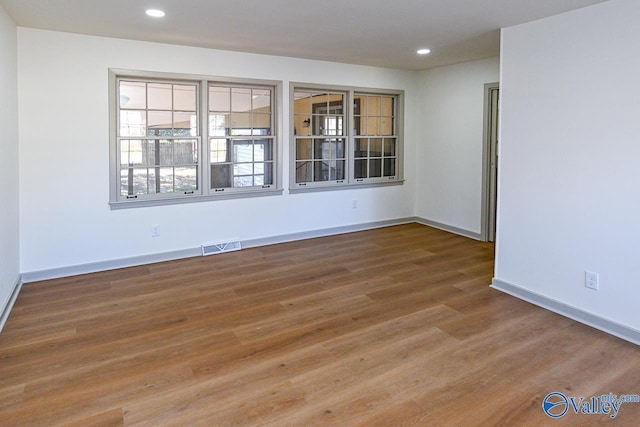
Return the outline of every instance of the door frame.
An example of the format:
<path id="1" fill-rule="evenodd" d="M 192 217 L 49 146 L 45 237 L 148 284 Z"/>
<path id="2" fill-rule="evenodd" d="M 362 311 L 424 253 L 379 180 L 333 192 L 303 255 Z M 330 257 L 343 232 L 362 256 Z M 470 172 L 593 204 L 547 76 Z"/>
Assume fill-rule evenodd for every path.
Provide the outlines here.
<path id="1" fill-rule="evenodd" d="M 481 233 L 480 237 L 482 241 L 495 241 L 496 227 L 494 227 L 497 210 L 497 153 L 499 121 L 499 103 L 492 103 L 492 96 L 495 90 L 499 95 L 499 82 L 489 83 L 484 85 L 484 110 L 483 149 L 482 186 L 481 219 Z M 492 123 L 496 119 L 496 139 L 492 138 Z M 492 160 L 495 155 L 495 173 L 492 173 Z"/>

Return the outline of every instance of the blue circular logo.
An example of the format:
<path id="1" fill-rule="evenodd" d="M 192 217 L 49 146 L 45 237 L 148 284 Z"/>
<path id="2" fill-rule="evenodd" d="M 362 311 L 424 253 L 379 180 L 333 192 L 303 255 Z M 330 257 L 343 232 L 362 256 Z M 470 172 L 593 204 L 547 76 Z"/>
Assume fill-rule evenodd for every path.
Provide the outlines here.
<path id="1" fill-rule="evenodd" d="M 549 417 L 554 418 L 559 418 L 565 415 L 569 408 L 569 403 L 567 397 L 563 394 L 559 392 L 552 392 L 545 396 L 542 403 L 542 407 L 544 411 Z"/>

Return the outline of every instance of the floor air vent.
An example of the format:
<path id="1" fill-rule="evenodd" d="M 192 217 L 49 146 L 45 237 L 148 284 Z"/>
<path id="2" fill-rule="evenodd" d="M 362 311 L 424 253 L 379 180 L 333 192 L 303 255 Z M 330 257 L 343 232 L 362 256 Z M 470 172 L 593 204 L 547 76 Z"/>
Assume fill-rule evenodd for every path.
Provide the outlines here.
<path id="1" fill-rule="evenodd" d="M 223 242 L 207 244 L 202 244 L 202 255 L 204 256 L 216 254 L 225 252 L 236 251 L 241 249 L 241 245 L 240 241 L 230 241 L 226 242 Z"/>

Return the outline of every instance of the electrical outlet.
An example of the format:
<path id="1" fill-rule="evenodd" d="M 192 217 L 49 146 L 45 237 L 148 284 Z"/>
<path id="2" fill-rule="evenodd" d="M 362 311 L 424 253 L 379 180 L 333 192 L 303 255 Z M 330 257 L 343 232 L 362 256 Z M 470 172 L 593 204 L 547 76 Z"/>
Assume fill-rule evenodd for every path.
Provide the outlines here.
<path id="1" fill-rule="evenodd" d="M 352 201 L 352 209 L 354 209 L 358 208 L 358 200 L 354 199 Z"/>
<path id="2" fill-rule="evenodd" d="M 585 286 L 588 288 L 595 290 L 599 290 L 599 276 L 596 272 L 585 271 Z"/>
<path id="3" fill-rule="evenodd" d="M 160 235 L 160 226 L 158 225 L 152 225 L 151 230 L 151 236 L 154 237 L 159 237 Z"/>

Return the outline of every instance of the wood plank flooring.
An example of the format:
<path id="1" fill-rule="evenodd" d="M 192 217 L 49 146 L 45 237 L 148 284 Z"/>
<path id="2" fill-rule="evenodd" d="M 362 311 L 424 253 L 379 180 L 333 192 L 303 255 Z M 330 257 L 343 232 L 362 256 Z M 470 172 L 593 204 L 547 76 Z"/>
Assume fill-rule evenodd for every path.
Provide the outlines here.
<path id="1" fill-rule="evenodd" d="M 244 425 L 287 426 L 509 426 L 640 425 L 640 403 L 624 403 L 614 421 L 605 415 L 568 414 L 554 421 L 543 413 L 541 402 L 548 393 L 556 391 L 581 398 L 610 393 L 640 394 L 640 351 L 639 347 L 488 288 L 493 273 L 493 246 L 416 224 L 406 225 L 250 249 L 230 253 L 26 284 L 0 337 L 0 426 L 221 426 Z"/>

